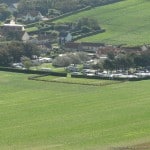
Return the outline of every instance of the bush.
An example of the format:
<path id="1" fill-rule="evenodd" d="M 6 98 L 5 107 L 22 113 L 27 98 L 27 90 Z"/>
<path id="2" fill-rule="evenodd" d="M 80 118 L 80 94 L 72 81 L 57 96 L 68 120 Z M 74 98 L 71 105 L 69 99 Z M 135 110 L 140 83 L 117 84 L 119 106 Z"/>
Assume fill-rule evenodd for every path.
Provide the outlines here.
<path id="1" fill-rule="evenodd" d="M 97 30 L 92 32 L 88 32 L 90 33 L 80 35 L 75 38 L 73 38 L 73 41 L 75 41 L 88 36 L 96 35 L 96 34 L 105 32 L 105 29 L 101 29 L 103 30 Z"/>
<path id="2" fill-rule="evenodd" d="M 91 31 L 91 30 L 92 29 L 87 26 L 82 26 L 81 29 L 83 33 L 87 33 Z"/>

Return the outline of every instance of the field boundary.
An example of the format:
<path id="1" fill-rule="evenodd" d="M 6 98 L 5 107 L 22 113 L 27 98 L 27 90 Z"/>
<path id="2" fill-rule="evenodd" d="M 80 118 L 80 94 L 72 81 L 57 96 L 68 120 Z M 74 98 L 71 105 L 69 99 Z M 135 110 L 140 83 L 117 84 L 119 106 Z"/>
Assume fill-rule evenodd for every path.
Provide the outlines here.
<path id="1" fill-rule="evenodd" d="M 62 77 L 66 77 L 67 75 L 67 73 L 57 72 L 49 71 L 49 72 L 37 70 L 29 70 L 25 69 L 23 70 L 24 69 L 19 69 L 8 67 L 0 67 L 0 71 L 12 72 L 19 73 L 32 74 L 43 75 L 47 74 L 45 75 L 57 76 Z"/>
<path id="2" fill-rule="evenodd" d="M 28 80 L 30 80 L 38 81 L 47 82 L 59 83 L 70 84 L 82 85 L 91 86 L 105 86 L 109 85 L 123 83 L 127 81 L 119 81 L 115 82 L 101 83 L 98 84 L 94 83 L 82 83 L 70 82 L 57 80 L 51 79 L 52 80 L 40 79 L 41 77 L 50 76 L 47 74 L 44 75 L 41 75 L 28 77 Z"/>

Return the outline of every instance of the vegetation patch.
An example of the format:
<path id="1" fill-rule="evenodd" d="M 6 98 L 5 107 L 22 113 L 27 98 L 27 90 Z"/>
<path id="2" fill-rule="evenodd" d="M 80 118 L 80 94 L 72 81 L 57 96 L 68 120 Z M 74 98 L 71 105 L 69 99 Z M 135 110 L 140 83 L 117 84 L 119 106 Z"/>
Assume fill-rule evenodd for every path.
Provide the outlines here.
<path id="1" fill-rule="evenodd" d="M 149 27 L 149 19 L 150 8 L 149 10 L 150 5 L 149 1 L 143 0 L 139 1 L 139 0 L 130 1 L 132 0 L 127 0 L 125 1 L 101 7 L 97 7 L 93 9 L 86 11 L 58 20 L 56 21 L 58 22 L 62 22 L 73 21 L 83 17 L 95 18 L 99 23 L 102 28 L 106 29 L 106 32 L 82 39 L 82 40 L 79 41 L 94 42 L 103 42 L 109 44 L 126 44 L 131 46 L 135 45 L 139 45 L 148 44 L 150 43 L 149 38 L 150 40 Z"/>

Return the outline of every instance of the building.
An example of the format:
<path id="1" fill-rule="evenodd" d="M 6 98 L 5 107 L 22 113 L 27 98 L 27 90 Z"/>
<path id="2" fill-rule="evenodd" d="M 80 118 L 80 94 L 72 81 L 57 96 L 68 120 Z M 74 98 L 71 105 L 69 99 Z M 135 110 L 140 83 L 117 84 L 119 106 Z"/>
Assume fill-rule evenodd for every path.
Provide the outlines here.
<path id="1" fill-rule="evenodd" d="M 48 19 L 44 17 L 41 13 L 42 12 L 33 11 L 31 12 L 29 12 L 23 17 L 23 21 L 26 22 L 33 22 L 42 20 L 46 20 Z"/>
<path id="2" fill-rule="evenodd" d="M 87 52 L 90 51 L 95 52 L 100 49 L 100 48 L 106 46 L 102 43 L 97 43 L 83 42 L 79 43 L 75 42 L 69 42 L 65 44 L 65 48 L 72 50 L 87 51 Z"/>
<path id="3" fill-rule="evenodd" d="M 9 24 L 5 24 L 1 26 L 0 25 L 0 30 L 3 37 L 5 37 L 6 40 L 17 40 L 25 42 L 27 42 L 29 39 L 30 38 L 28 34 L 25 30 L 24 25 L 18 24 L 16 24 L 14 20 L 11 20 Z"/>
<path id="4" fill-rule="evenodd" d="M 81 43 L 73 42 L 69 42 L 65 44 L 65 48 L 66 50 L 77 51 L 81 50 Z"/>
<path id="5" fill-rule="evenodd" d="M 1 29 L 2 30 L 7 32 L 10 31 L 25 31 L 24 25 L 18 24 L 16 24 L 14 20 L 11 20 L 9 24 L 5 24 L 0 27 Z"/>
<path id="6" fill-rule="evenodd" d="M 105 44 L 101 43 L 96 43 L 86 42 L 82 42 L 81 44 L 82 46 L 82 50 L 87 51 L 94 51 L 95 52 L 100 49 L 100 48 L 105 46 Z"/>

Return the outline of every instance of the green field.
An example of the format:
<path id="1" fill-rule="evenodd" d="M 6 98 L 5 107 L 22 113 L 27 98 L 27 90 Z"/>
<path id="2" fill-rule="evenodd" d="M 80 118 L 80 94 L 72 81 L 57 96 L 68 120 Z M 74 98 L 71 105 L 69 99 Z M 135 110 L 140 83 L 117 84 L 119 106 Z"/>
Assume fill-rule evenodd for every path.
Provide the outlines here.
<path id="1" fill-rule="evenodd" d="M 150 81 L 128 82 L 110 85 L 101 87 L 95 86 L 87 86 L 58 83 L 50 83 L 28 80 L 29 75 L 3 72 L 0 72 L 0 150 L 98 150 L 112 146 L 133 145 L 139 143 L 149 142 L 150 138 Z"/>
<path id="2" fill-rule="evenodd" d="M 150 1 L 148 0 L 125 0 L 125 1 L 113 4 L 100 7 L 97 7 L 93 9 L 76 14 L 59 20 L 57 20 L 57 22 L 61 22 L 72 21 L 78 20 L 78 18 L 85 17 L 95 18 L 99 23 L 102 28 L 106 29 L 106 32 L 82 39 L 80 40 L 82 41 L 95 42 L 104 42 L 108 44 L 126 44 L 131 46 L 147 44 L 150 44 L 150 15 L 149 17 L 150 11 Z"/>

